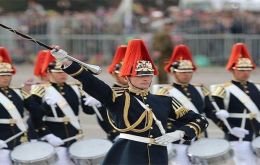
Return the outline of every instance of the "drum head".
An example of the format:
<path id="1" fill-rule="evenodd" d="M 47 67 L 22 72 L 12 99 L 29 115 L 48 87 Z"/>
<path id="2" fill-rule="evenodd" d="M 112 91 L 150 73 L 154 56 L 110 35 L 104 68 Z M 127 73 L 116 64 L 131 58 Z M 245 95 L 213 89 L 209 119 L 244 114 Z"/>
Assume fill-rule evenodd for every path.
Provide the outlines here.
<path id="1" fill-rule="evenodd" d="M 27 163 L 31 163 L 40 161 L 45 160 L 51 157 L 55 152 L 54 147 L 51 145 L 45 142 L 27 142 L 29 143 L 24 143 L 14 148 L 14 149 L 11 153 L 11 159 L 16 162 Z"/>
<path id="2" fill-rule="evenodd" d="M 230 146 L 229 142 L 223 139 L 210 139 L 204 138 L 206 139 L 201 139 L 193 143 L 188 149 L 188 155 L 191 157 L 198 157 L 204 159 L 215 157 L 219 156 L 224 154 L 230 150 Z"/>
<path id="3" fill-rule="evenodd" d="M 107 153 L 110 148 L 111 148 L 112 144 L 110 141 L 103 139 L 85 139 L 87 140 L 83 140 L 73 143 L 69 148 L 69 152 L 72 157 L 80 159 L 94 159 L 102 157 Z"/>
<path id="4" fill-rule="evenodd" d="M 255 138 L 252 142 L 252 147 L 255 149 L 260 149 L 260 137 Z"/>

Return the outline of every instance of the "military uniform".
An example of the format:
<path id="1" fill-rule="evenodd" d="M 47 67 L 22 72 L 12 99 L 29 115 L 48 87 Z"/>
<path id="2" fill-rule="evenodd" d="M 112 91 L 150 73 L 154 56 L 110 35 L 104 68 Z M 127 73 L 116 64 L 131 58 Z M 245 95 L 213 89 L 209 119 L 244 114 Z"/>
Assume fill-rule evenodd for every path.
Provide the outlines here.
<path id="1" fill-rule="evenodd" d="M 23 90 L 20 88 L 11 88 L 8 83 L 7 85 L 1 84 L 0 91 L 0 140 L 4 140 L 2 141 L 8 140 L 7 144 L 8 148 L 6 148 L 11 150 L 22 142 L 28 141 L 27 133 L 28 127 L 24 119 L 26 103 L 26 102 L 23 101 L 28 97 L 28 93 Z M 4 78 L 4 76 L 13 76 L 16 72 L 14 67 L 12 65 L 12 60 L 6 48 L 2 47 L 0 47 L 0 74 L 1 78 Z M 8 139 L 13 137 L 14 136 L 19 134 L 20 133 L 21 135 L 9 141 Z"/>
<path id="2" fill-rule="evenodd" d="M 0 88 L 0 117 L 0 133 L 1 131 L 0 138 L 2 140 L 6 140 L 11 137 L 19 133 L 19 132 L 23 132 L 25 133 L 18 137 L 7 143 L 9 149 L 11 150 L 22 142 L 24 142 L 28 141 L 27 133 L 27 125 L 24 121 L 23 118 L 25 117 L 24 114 L 26 105 L 24 101 L 24 99 L 28 97 L 29 95 L 20 88 L 16 88 L 4 87 L 5 88 Z M 16 122 L 16 120 L 20 120 L 20 123 Z M 18 117 L 19 115 L 21 118 L 15 118 L 13 117 Z M 15 112 L 9 112 L 11 111 L 17 111 Z M 6 101 L 8 102 L 3 102 Z"/>
<path id="3" fill-rule="evenodd" d="M 259 136 L 260 125 L 257 119 L 257 114 L 260 108 L 260 103 L 258 100 L 260 97 L 260 85 L 252 82 L 243 83 L 233 80 L 232 81 L 225 83 L 212 86 L 213 90 L 213 97 L 218 105 L 220 109 L 224 109 L 228 111 L 230 117 L 227 120 L 231 127 L 240 127 L 243 117 L 247 118 L 246 119 L 245 129 L 249 130 L 249 134 L 245 136 L 244 141 L 252 141 L 255 137 Z M 221 120 L 216 124 L 225 131 L 225 138 L 230 141 L 236 141 L 240 139 L 232 135 Z M 256 114 L 251 108 L 250 104 L 254 104 L 256 109 Z M 244 110 L 246 110 L 246 114 L 247 115 L 243 116 Z M 238 92 L 242 94 L 238 98 Z"/>
<path id="4" fill-rule="evenodd" d="M 183 84 L 174 83 L 171 85 L 165 86 L 158 91 L 157 94 L 160 95 L 165 95 L 174 97 L 184 105 L 188 109 L 190 109 L 197 113 L 201 114 L 201 115 L 209 117 L 212 116 L 210 110 L 209 112 L 209 108 L 211 105 L 209 97 L 209 91 L 204 85 L 200 84 L 187 84 L 183 85 Z M 183 124 L 176 121 L 169 120 L 167 124 L 167 128 L 168 132 L 171 132 L 181 126 Z M 204 137 L 208 136 L 206 130 L 204 133 Z M 191 142 L 187 142 L 188 145 Z"/>
<path id="5" fill-rule="evenodd" d="M 97 120 L 102 129 L 107 133 L 107 139 L 108 139 L 113 142 L 114 142 L 115 138 L 119 135 L 119 131 L 118 131 L 114 128 L 113 127 L 109 122 L 108 116 L 107 115 L 107 111 L 105 107 L 103 106 L 100 108 L 98 108 L 100 113 L 102 117 L 103 118 L 99 118 L 97 115 Z M 118 84 L 114 84 L 112 87 L 112 89 L 116 91 L 118 93 L 123 93 L 125 89 L 126 91 L 127 89 L 127 87 L 123 86 L 121 86 Z"/>
<path id="6" fill-rule="evenodd" d="M 85 113 L 93 114 L 94 112 L 92 108 L 84 105 L 84 100 L 83 100 L 86 96 L 85 92 L 80 88 L 82 88 L 80 84 L 69 84 L 64 82 L 62 83 L 49 82 L 47 83 L 39 84 L 32 86 L 31 91 L 31 95 L 28 99 L 30 102 L 30 108 L 34 110 L 32 116 L 32 120 L 35 130 L 40 138 L 46 135 L 51 133 L 62 139 L 72 137 L 78 134 L 82 134 L 82 129 L 81 131 L 78 115 L 81 107 Z M 51 56 L 50 51 L 42 51 L 45 56 L 43 63 L 41 67 L 41 72 L 50 73 L 56 73 L 63 72 L 60 67 L 61 65 L 55 61 L 55 59 Z M 74 140 L 65 143 L 65 146 L 69 146 Z M 39 75 L 43 75 L 42 73 Z"/>
<path id="7" fill-rule="evenodd" d="M 0 95 L 0 149 L 0 164 L 4 164 L 7 165 L 12 164 L 10 158 L 10 151 L 23 142 L 29 141 L 27 135 L 28 127 L 25 121 L 24 123 L 25 113 L 24 108 L 27 107 L 26 102 L 23 100 L 28 97 L 28 93 L 27 93 L 20 88 L 11 88 L 9 87 L 11 79 L 11 76 L 15 74 L 15 68 L 11 65 L 12 61 L 6 49 L 2 47 L 0 49 L 0 76 L 1 80 Z"/>
<path id="8" fill-rule="evenodd" d="M 119 139 L 114 144 L 106 156 L 103 164 L 168 164 L 168 158 L 166 146 L 155 142 L 155 138 L 159 137 L 164 134 L 163 130 L 166 129 L 167 121 L 168 118 L 181 121 L 186 124 L 179 129 L 186 133 L 185 134 L 184 139 L 189 140 L 202 132 L 208 125 L 207 120 L 203 117 L 183 107 L 176 99 L 165 96 L 157 96 L 148 92 L 148 89 L 138 89 L 133 87 L 129 87 L 129 91 L 125 91 L 122 93 L 118 93 L 107 85 L 102 81 L 98 79 L 85 69 L 76 63 L 73 63 L 64 69 L 64 71 L 80 81 L 83 85 L 83 90 L 104 104 L 108 108 L 110 122 L 114 128 L 121 132 Z M 122 70 L 120 70 L 121 77 L 127 74 L 126 72 L 132 72 L 130 76 L 139 75 L 145 75 L 158 74 L 154 66 L 144 45 L 143 41 L 139 40 L 131 40 L 128 45 L 125 60 L 129 63 L 123 63 Z M 137 61 L 133 61 L 133 58 L 138 59 Z"/>
<path id="9" fill-rule="evenodd" d="M 226 140 L 231 141 L 231 145 L 235 153 L 235 160 L 238 165 L 243 164 L 256 164 L 256 158 L 253 153 L 251 147 L 251 142 L 255 137 L 259 136 L 260 123 L 259 107 L 260 109 L 260 102 L 258 101 L 260 97 L 260 93 L 259 91 L 260 87 L 258 84 L 248 81 L 250 73 L 249 71 L 253 70 L 256 67 L 244 43 L 238 43 L 233 46 L 230 58 L 226 67 L 227 71 L 232 71 L 234 79 L 229 82 L 221 84 L 212 85 L 211 88 L 213 98 L 221 111 L 226 112 L 228 116 L 223 113 L 219 111 L 214 112 L 216 115 L 214 120 L 219 127 L 224 131 Z M 224 122 L 226 119 L 227 123 Z"/>
<path id="10" fill-rule="evenodd" d="M 30 98 L 33 103 L 30 107 L 37 111 L 37 116 L 32 119 L 37 133 L 38 133 L 39 137 L 42 137 L 47 134 L 52 133 L 61 139 L 65 139 L 82 133 L 81 129 L 79 125 L 79 121 L 78 117 L 80 108 L 82 105 L 84 113 L 93 114 L 94 112 L 92 108 L 88 106 L 84 106 L 83 101 L 84 97 L 85 97 L 80 89 L 80 85 L 73 85 L 65 83 L 64 84 L 50 83 L 47 84 L 40 84 L 34 87 L 32 90 Z M 61 96 L 63 98 L 60 100 L 56 99 L 58 105 L 54 107 L 51 105 L 47 104 L 45 98 L 50 96 L 54 94 L 51 91 L 55 92 L 55 95 Z M 63 108 L 70 108 L 73 112 L 74 116 L 69 116 L 65 113 Z M 65 144 L 66 147 L 75 142 L 75 141 L 70 141 Z M 71 117 L 76 120 L 74 123 L 69 122 Z M 58 101 L 64 101 L 59 103 Z"/>
<path id="11" fill-rule="evenodd" d="M 111 64 L 109 66 L 107 70 L 108 72 L 109 73 L 116 79 L 118 78 L 119 74 L 122 64 L 123 58 L 124 58 L 127 46 L 125 45 L 121 45 L 117 47 L 114 57 Z M 114 142 L 115 138 L 119 135 L 119 131 L 118 131 L 115 129 L 113 127 L 109 122 L 108 115 L 107 117 L 107 112 L 104 106 L 102 107 L 104 108 L 100 108 L 100 113 L 102 117 L 102 119 L 98 118 L 98 122 L 102 129 L 107 133 L 107 137 L 110 141 Z M 128 88 L 128 86 L 127 85 L 123 85 L 118 79 L 119 82 L 117 82 L 112 85 L 112 89 L 116 91 L 118 93 L 123 93 L 125 89 L 126 91 Z"/>
<path id="12" fill-rule="evenodd" d="M 207 88 L 201 84 L 196 85 L 190 84 L 193 72 L 197 69 L 192 59 L 192 56 L 187 46 L 182 44 L 176 46 L 173 51 L 172 55 L 168 62 L 164 68 L 167 73 L 171 73 L 175 78 L 175 82 L 171 85 L 170 84 L 166 85 L 156 85 L 162 88 L 155 92 L 160 95 L 165 95 L 173 97 L 177 99 L 186 108 L 204 116 L 210 116 L 210 111 L 208 110 L 210 105 L 209 92 Z M 187 155 L 187 148 L 191 143 L 191 141 L 187 141 L 185 142 L 181 141 L 177 141 L 172 144 L 172 148 L 176 149 L 176 157 L 170 159 L 171 163 L 173 161 L 178 164 L 190 164 Z M 186 124 L 184 123 L 169 119 L 167 123 L 167 132 L 172 132 Z M 207 133 L 205 130 L 204 137 L 207 137 Z M 199 135 L 199 137 L 203 136 L 203 135 Z"/>
<path id="13" fill-rule="evenodd" d="M 160 74 L 163 73 L 163 68 L 166 62 L 170 56 L 171 55 L 172 49 L 174 46 L 174 44 L 172 40 L 170 31 L 168 31 L 173 29 L 167 29 L 170 27 L 166 27 L 172 24 L 172 23 L 169 22 L 167 25 L 167 23 L 164 25 L 165 27 L 156 33 L 155 33 L 153 37 L 153 41 L 152 46 L 154 51 L 158 51 L 160 54 L 160 55 L 156 61 L 158 65 L 159 73 L 160 73 L 158 76 L 158 82 L 159 84 L 163 84 L 168 83 L 168 76 L 165 74 Z"/>

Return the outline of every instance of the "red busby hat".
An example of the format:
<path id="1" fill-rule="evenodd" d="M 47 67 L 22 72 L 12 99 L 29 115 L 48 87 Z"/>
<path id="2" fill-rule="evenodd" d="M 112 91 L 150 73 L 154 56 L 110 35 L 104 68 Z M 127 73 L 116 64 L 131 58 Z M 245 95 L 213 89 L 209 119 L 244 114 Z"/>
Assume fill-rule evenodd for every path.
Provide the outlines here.
<path id="1" fill-rule="evenodd" d="M 12 65 L 12 60 L 7 49 L 3 47 L 0 47 L 0 64 L 1 62 L 0 71 L 0 75 L 12 75 L 16 73 L 16 71 L 15 69 Z"/>
<path id="2" fill-rule="evenodd" d="M 158 73 L 157 69 L 154 64 L 151 58 L 145 45 L 143 40 L 139 39 L 132 39 L 134 40 L 130 40 L 127 46 L 127 49 L 125 54 L 125 58 L 124 58 L 122 67 L 120 71 L 120 76 L 138 76 L 153 75 L 157 75 Z"/>
<path id="3" fill-rule="evenodd" d="M 9 54 L 9 53 L 6 48 L 2 47 L 0 47 L 0 62 L 10 63 L 11 65 L 12 61 L 12 60 Z"/>
<path id="4" fill-rule="evenodd" d="M 37 55 L 34 68 L 34 75 L 38 77 L 46 77 L 46 72 L 42 72 L 42 68 L 46 57 L 47 57 L 46 53 L 47 54 L 50 52 L 47 50 L 40 50 Z"/>
<path id="5" fill-rule="evenodd" d="M 109 69 L 107 69 L 110 74 L 115 73 L 117 73 L 118 74 L 120 69 L 121 69 L 123 59 L 125 56 L 125 54 L 127 47 L 126 45 L 121 45 L 119 46 L 118 46 L 114 56 L 113 60 L 111 64 L 108 68 Z"/>
<path id="6" fill-rule="evenodd" d="M 235 69 L 240 70 L 251 70 L 255 69 L 256 65 L 254 63 L 252 58 L 247 49 L 246 45 L 243 43 L 237 43 L 233 45 L 231 54 L 228 62 L 226 66 L 226 69 L 229 70 Z"/>
<path id="7" fill-rule="evenodd" d="M 55 61 L 55 58 L 51 55 L 50 50 L 47 50 L 47 53 L 45 55 L 46 57 L 44 59 L 43 66 L 42 64 L 41 74 L 49 72 L 63 72 L 63 70 L 61 68 L 62 64 Z"/>
<path id="8" fill-rule="evenodd" d="M 188 47 L 189 46 L 183 45 L 180 45 L 176 46 L 168 63 L 164 68 L 165 71 L 169 73 L 172 72 L 192 72 L 196 70 L 197 68 L 193 61 L 191 52 L 190 51 Z"/>

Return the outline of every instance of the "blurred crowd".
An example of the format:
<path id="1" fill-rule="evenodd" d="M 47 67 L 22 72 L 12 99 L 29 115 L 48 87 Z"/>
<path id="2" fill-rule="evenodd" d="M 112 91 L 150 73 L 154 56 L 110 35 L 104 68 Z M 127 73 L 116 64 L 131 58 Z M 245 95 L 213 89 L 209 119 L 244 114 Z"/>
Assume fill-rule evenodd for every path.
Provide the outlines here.
<path id="1" fill-rule="evenodd" d="M 133 33 L 132 34 L 152 32 L 158 29 L 163 24 L 165 20 L 170 19 L 174 22 L 175 26 L 173 27 L 172 32 L 190 34 L 214 34 L 231 33 L 256 34 L 260 33 L 260 20 L 258 17 L 259 13 L 255 13 L 235 10 L 230 11 L 196 11 L 191 9 L 181 10 L 175 6 L 170 6 L 166 9 L 162 9 L 154 7 L 148 7 L 136 2 L 133 5 L 132 10 L 129 8 L 132 12 L 132 17 L 128 18 L 124 17 L 126 10 L 120 13 L 117 8 L 111 7 L 98 7 L 95 12 L 86 10 L 81 12 L 75 11 L 63 11 L 62 13 L 52 10 L 46 10 L 41 4 L 29 4 L 27 10 L 23 12 L 11 13 L 6 12 L 1 14 L 0 20 L 12 20 L 13 24 L 21 26 L 21 30 L 30 34 L 50 34 L 54 33 L 59 34 L 112 34 Z M 125 25 L 126 21 L 131 22 Z M 131 19 L 129 20 L 123 20 L 126 19 Z"/>

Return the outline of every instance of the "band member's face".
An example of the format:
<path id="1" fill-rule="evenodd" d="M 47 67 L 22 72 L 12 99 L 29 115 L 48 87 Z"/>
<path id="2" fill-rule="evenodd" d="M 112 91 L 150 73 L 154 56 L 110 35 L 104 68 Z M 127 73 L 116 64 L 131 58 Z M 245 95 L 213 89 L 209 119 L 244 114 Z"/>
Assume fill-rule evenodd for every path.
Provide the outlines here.
<path id="1" fill-rule="evenodd" d="M 10 75 L 0 75 L 0 87 L 8 87 L 10 85 L 12 78 L 12 76 Z"/>
<path id="2" fill-rule="evenodd" d="M 148 89 L 150 87 L 152 80 L 153 76 L 136 76 L 134 77 L 129 77 L 129 79 L 134 86 L 140 89 Z"/>
<path id="3" fill-rule="evenodd" d="M 67 81 L 68 77 L 68 75 L 64 72 L 52 72 L 48 73 L 49 80 L 52 82 L 57 83 L 65 83 Z"/>
<path id="4" fill-rule="evenodd" d="M 113 74 L 113 76 L 116 80 L 116 82 L 122 85 L 127 85 L 128 83 L 127 79 L 124 77 L 122 77 L 117 74 Z"/>
<path id="5" fill-rule="evenodd" d="M 186 84 L 190 83 L 191 80 L 193 75 L 193 72 L 175 72 L 174 75 L 176 82 L 182 84 Z"/>
<path id="6" fill-rule="evenodd" d="M 239 81 L 242 82 L 248 81 L 248 80 L 250 77 L 250 75 L 252 71 L 250 70 L 238 70 L 234 69 L 232 73 L 233 73 L 233 75 L 234 79 Z"/>

